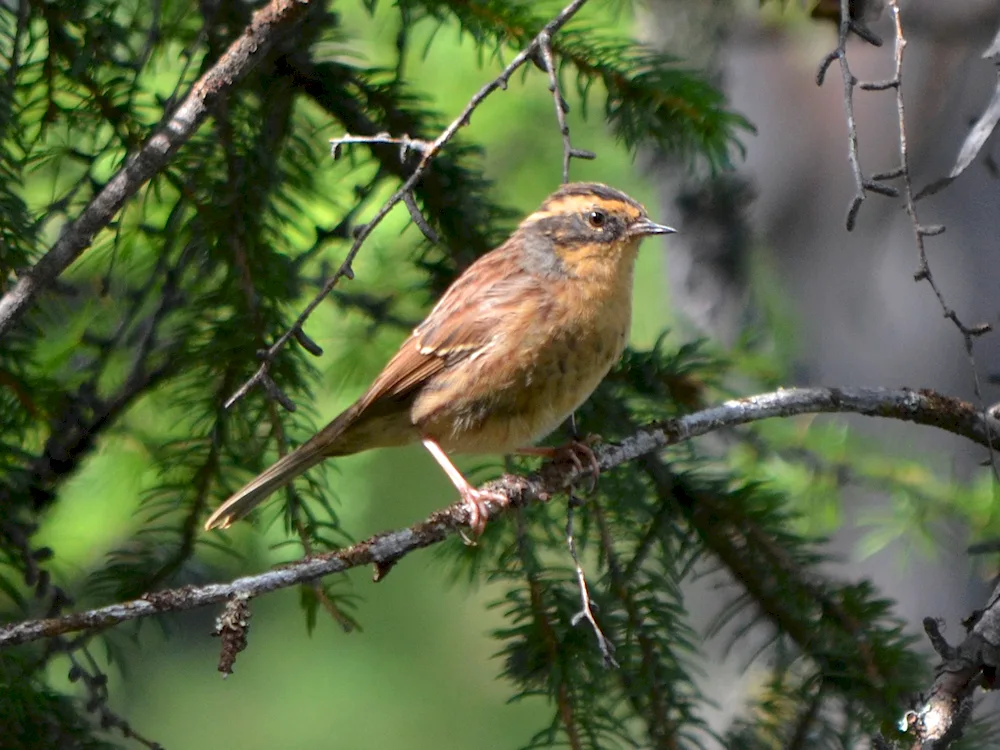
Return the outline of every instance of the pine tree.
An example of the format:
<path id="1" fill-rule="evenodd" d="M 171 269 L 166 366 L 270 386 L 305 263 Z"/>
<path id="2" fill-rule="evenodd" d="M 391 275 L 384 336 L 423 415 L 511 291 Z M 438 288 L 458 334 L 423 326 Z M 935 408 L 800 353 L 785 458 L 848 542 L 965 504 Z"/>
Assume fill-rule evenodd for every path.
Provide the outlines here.
<path id="1" fill-rule="evenodd" d="M 319 425 L 308 405 L 330 376 L 318 369 L 320 346 L 296 322 L 309 301 L 327 290 L 321 318 L 345 323 L 355 368 L 370 372 L 460 270 L 503 239 L 521 213 L 485 175 L 483 148 L 461 131 L 435 151 L 385 223 L 403 231 L 390 251 L 366 238 L 381 205 L 408 180 L 456 113 L 439 109 L 408 74 L 416 40 L 457 32 L 477 49 L 484 83 L 524 50 L 531 51 L 517 75 L 556 81 L 555 102 L 564 96 L 610 130 L 633 155 L 651 147 L 698 171 L 725 170 L 752 129 L 698 73 L 609 29 L 607 7 L 585 7 L 539 46 L 538 35 L 561 10 L 555 5 L 501 0 L 365 0 L 363 10 L 393 29 L 392 59 L 370 62 L 354 51 L 347 9 L 316 1 L 292 3 L 297 19 L 272 30 L 245 73 L 210 93 L 210 109 L 87 242 L 70 268 L 42 288 L 0 338 L 0 615 L 7 623 L 101 606 L 255 567 L 254 560 L 226 561 L 232 543 L 200 529 L 207 513 L 249 476 L 304 439 Z M 839 581 L 826 574 L 823 539 L 807 532 L 803 508 L 836 492 L 837 472 L 870 450 L 831 427 L 803 451 L 781 425 L 731 432 L 724 447 L 687 443 L 644 455 L 600 477 L 593 493 L 578 485 L 567 499 L 525 503 L 491 523 L 476 547 L 452 537 L 440 546 L 441 577 L 491 585 L 504 624 L 493 633 L 511 699 L 537 698 L 552 710 L 527 746 L 609 747 L 849 747 L 895 724 L 910 694 L 930 680 L 929 666 L 886 598 L 865 581 Z M 263 13 L 264 3 L 113 0 L 20 0 L 0 8 L 0 47 L 7 66 L 0 95 L 0 293 L 9 293 L 69 228 L 164 127 L 191 89 Z M 114 747 L 129 739 L 155 745 L 109 706 L 105 659 L 124 670 L 137 656 L 115 633 L 98 628 L 0 650 L 0 747 Z M 707 343 L 665 335 L 650 349 L 632 349 L 578 415 L 579 422 L 611 444 L 735 394 L 778 384 L 764 335 L 723 356 Z M 39 529 L 64 500 L 67 486 L 110 445 L 136 444 L 148 463 L 136 533 L 89 569 L 68 574 L 59 568 L 61 548 L 40 542 Z M 682 586 L 709 571 L 725 581 L 719 631 L 766 634 L 758 655 L 769 673 L 748 713 L 723 736 L 711 737 L 697 678 L 700 642 L 687 617 Z M 279 524 L 288 561 L 340 549 L 353 541 L 324 472 L 314 472 L 259 514 Z M 336 575 L 300 587 L 306 622 L 331 615 L 347 628 L 365 620 L 365 608 Z M 762 467 L 781 458 L 809 476 L 810 488 L 774 479 Z M 885 479 L 882 463 L 868 473 L 907 493 L 903 469 Z M 556 129 L 551 103 L 544 123 L 510 121 L 512 129 Z M 267 372 L 233 404 L 229 400 L 263 365 Z M 102 497 L 94 493 L 85 512 L 100 517 Z M 566 163 L 589 156 L 567 142 Z M 57 669 L 82 689 L 60 690 Z M 946 495 L 947 484 L 921 489 Z M 532 463 L 509 467 L 527 475 Z"/>

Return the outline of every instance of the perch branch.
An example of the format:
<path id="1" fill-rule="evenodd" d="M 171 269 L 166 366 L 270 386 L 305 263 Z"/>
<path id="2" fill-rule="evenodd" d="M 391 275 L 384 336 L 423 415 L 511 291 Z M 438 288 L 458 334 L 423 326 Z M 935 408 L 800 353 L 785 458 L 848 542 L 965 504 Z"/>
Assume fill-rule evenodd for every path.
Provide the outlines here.
<path id="1" fill-rule="evenodd" d="M 686 416 L 650 425 L 618 443 L 599 446 L 595 453 L 602 472 L 664 448 L 724 428 L 737 426 L 765 419 L 815 413 L 850 413 L 901 420 L 940 428 L 985 446 L 1000 440 L 1000 422 L 965 402 L 926 390 L 867 388 L 805 388 L 784 390 L 733 400 Z M 0 648 L 73 632 L 102 630 L 122 622 L 151 616 L 162 612 L 190 610 L 230 600 L 233 596 L 250 597 L 311 581 L 370 563 L 384 570 L 410 552 L 438 543 L 469 521 L 465 504 L 457 503 L 408 528 L 380 534 L 350 547 L 298 561 L 270 571 L 223 583 L 185 587 L 149 593 L 138 599 L 64 616 L 13 623 L 0 628 Z M 592 469 L 551 463 L 529 476 L 505 475 L 484 487 L 505 496 L 504 503 L 488 502 L 489 515 L 496 515 L 505 509 L 548 499 L 589 475 Z"/>

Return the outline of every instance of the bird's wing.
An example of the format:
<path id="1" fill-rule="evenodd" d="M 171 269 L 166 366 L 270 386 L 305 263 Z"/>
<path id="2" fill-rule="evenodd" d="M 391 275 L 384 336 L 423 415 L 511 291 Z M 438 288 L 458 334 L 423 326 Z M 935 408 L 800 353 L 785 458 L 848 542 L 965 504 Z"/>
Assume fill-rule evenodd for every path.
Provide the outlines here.
<path id="1" fill-rule="evenodd" d="M 372 384 L 358 404 L 363 410 L 378 401 L 405 399 L 437 373 L 463 360 L 483 353 L 496 339 L 498 331 L 505 322 L 509 325 L 512 316 L 525 313 L 525 305 L 530 306 L 540 287 L 539 279 L 526 272 L 509 256 L 510 250 L 504 245 L 478 260 L 463 273 L 445 293 L 426 319 L 418 326 Z"/>

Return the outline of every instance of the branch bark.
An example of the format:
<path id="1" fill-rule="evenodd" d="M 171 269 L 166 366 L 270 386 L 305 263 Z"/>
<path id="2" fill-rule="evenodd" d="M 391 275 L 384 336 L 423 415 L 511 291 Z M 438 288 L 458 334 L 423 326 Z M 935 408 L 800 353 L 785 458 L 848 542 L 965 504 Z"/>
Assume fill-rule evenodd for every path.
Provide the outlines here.
<path id="1" fill-rule="evenodd" d="M 213 67 L 200 78 L 166 124 L 144 144 L 110 180 L 52 246 L 32 267 L 20 275 L 15 285 L 0 298 L 0 339 L 14 326 L 43 288 L 49 285 L 90 246 L 95 235 L 109 224 L 127 200 L 164 167 L 173 153 L 190 138 L 218 100 L 227 94 L 263 58 L 278 39 L 303 18 L 311 0 L 273 0 L 255 13 L 250 24 Z"/>
<path id="2" fill-rule="evenodd" d="M 937 677 L 920 705 L 905 714 L 902 727 L 916 736 L 920 742 L 932 742 L 935 748 L 945 748 L 960 737 L 971 715 L 973 694 L 978 686 L 993 690 L 1000 665 L 1000 584 L 994 590 L 984 609 L 975 611 L 969 619 L 963 622 L 966 628 L 966 637 L 958 646 L 950 646 L 940 632 L 941 625 L 933 618 L 925 618 L 923 625 L 930 642 L 942 660 L 936 669 Z"/>
<path id="3" fill-rule="evenodd" d="M 595 455 L 603 472 L 666 447 L 721 429 L 771 418 L 811 413 L 850 413 L 901 420 L 940 428 L 987 447 L 1000 441 L 1000 420 L 987 416 L 969 403 L 926 390 L 867 388 L 797 388 L 736 399 L 680 418 L 654 423 L 618 443 L 600 446 Z M 249 597 L 319 579 L 324 576 L 369 564 L 375 565 L 377 578 L 385 574 L 398 560 L 413 551 L 440 542 L 469 521 L 464 503 L 457 503 L 410 527 L 380 534 L 352 546 L 230 582 L 180 588 L 148 593 L 136 600 L 54 618 L 23 621 L 0 628 L 0 648 L 79 631 L 97 631 L 124 622 L 170 611 L 185 611 L 226 601 L 235 596 Z M 488 503 L 491 517 L 509 508 L 548 499 L 589 475 L 590 467 L 581 471 L 569 465 L 549 464 L 529 476 L 506 475 L 483 486 L 506 497 L 504 503 Z"/>

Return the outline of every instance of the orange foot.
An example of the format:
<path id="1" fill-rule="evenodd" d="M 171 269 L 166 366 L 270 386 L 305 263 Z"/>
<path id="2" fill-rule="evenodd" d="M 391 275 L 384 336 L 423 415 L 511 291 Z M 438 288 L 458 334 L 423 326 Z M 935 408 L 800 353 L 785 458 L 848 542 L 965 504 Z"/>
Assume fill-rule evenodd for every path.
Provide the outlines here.
<path id="1" fill-rule="evenodd" d="M 486 504 L 491 501 L 503 506 L 508 503 L 508 498 L 501 493 L 478 489 L 472 486 L 450 460 L 434 439 L 424 437 L 422 441 L 427 449 L 443 469 L 458 491 L 468 510 L 470 528 L 476 537 L 482 534 L 489 516 L 489 510 Z M 471 545 L 473 542 L 461 534 L 466 543 Z"/>

